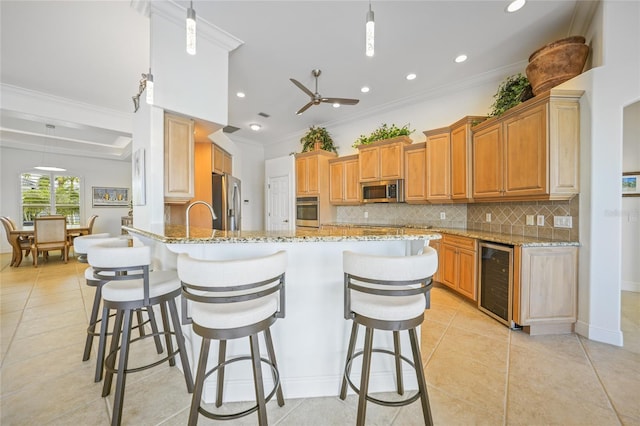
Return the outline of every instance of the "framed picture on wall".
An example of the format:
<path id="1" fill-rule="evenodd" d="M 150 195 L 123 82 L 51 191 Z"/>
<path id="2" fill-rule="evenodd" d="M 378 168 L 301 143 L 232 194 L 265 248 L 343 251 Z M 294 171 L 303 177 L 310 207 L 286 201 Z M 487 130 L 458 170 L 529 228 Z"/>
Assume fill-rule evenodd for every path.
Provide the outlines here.
<path id="1" fill-rule="evenodd" d="M 129 188 L 103 187 L 92 187 L 92 207 L 127 207 L 129 204 Z"/>
<path id="2" fill-rule="evenodd" d="M 627 172 L 623 173 L 622 180 L 622 197 L 633 196 L 640 196 L 640 171 L 638 172 Z"/>

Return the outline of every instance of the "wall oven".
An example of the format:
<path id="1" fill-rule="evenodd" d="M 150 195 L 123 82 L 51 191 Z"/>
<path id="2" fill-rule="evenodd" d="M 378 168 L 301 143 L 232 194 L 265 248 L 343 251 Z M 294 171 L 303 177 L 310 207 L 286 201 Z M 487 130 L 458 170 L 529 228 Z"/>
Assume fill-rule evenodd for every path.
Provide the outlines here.
<path id="1" fill-rule="evenodd" d="M 511 246 L 491 243 L 482 241 L 479 245 L 480 254 L 479 277 L 478 308 L 485 313 L 511 328 L 516 327 L 512 320 L 513 286 L 513 247 Z"/>
<path id="2" fill-rule="evenodd" d="M 296 226 L 303 227 L 312 227 L 319 228 L 319 204 L 318 197 L 296 197 Z"/>

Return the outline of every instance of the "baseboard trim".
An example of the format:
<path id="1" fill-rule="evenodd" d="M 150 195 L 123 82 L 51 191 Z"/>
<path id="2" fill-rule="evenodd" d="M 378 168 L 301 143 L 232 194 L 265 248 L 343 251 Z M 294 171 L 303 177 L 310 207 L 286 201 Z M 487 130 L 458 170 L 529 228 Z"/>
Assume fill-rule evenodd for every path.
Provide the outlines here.
<path id="1" fill-rule="evenodd" d="M 622 347 L 623 345 L 623 334 L 621 330 L 609 330 L 593 326 L 579 320 L 575 325 L 575 332 L 580 335 L 592 340 L 617 346 Z"/>

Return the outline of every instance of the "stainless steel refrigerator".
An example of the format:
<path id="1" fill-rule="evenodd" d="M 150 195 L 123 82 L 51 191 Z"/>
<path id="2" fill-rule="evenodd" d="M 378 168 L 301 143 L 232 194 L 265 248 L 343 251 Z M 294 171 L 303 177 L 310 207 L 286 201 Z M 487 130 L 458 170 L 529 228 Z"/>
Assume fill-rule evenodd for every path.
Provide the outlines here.
<path id="1" fill-rule="evenodd" d="M 212 174 L 212 203 L 214 211 L 217 217 L 213 222 L 213 228 L 215 229 L 236 231 L 240 230 L 241 222 L 241 183 L 239 179 L 229 175 L 224 175 Z"/>

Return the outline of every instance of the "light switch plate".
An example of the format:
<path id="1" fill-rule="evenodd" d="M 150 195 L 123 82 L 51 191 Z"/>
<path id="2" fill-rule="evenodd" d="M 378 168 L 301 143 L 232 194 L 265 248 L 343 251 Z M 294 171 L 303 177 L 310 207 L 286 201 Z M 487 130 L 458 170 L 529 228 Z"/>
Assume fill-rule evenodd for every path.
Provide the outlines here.
<path id="1" fill-rule="evenodd" d="M 572 216 L 554 216 L 554 227 L 561 228 L 572 228 Z"/>
<path id="2" fill-rule="evenodd" d="M 526 225 L 532 226 L 535 225 L 534 216 L 535 215 L 526 215 Z"/>
<path id="3" fill-rule="evenodd" d="M 364 213 L 364 218 L 367 219 L 368 217 L 368 213 L 366 210 Z"/>
<path id="4" fill-rule="evenodd" d="M 446 218 L 446 212 L 440 212 L 440 218 L 441 220 L 445 220 Z"/>
<path id="5" fill-rule="evenodd" d="M 545 222 L 545 218 L 544 215 L 538 215 L 537 218 L 537 225 L 540 226 L 544 226 Z"/>
<path id="6" fill-rule="evenodd" d="M 491 222 L 492 218 L 492 217 L 491 213 L 486 213 L 486 222 Z"/>

